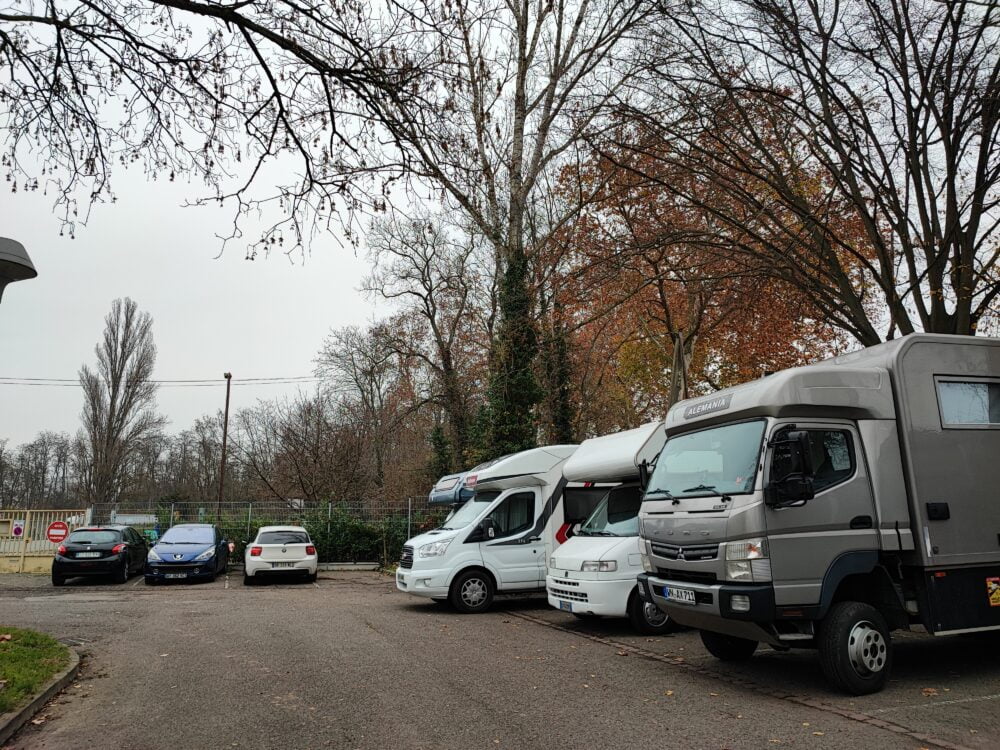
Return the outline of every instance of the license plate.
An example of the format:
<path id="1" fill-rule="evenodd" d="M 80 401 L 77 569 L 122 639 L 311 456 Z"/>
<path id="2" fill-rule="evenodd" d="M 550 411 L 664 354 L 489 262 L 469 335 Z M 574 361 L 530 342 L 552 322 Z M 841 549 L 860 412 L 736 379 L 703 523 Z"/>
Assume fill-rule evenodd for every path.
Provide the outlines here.
<path id="1" fill-rule="evenodd" d="M 572 612 L 572 606 L 571 602 L 564 601 L 560 601 L 560 609 L 566 611 Z"/>
<path id="2" fill-rule="evenodd" d="M 93 552 L 80 552 L 76 554 L 76 558 L 99 558 L 102 553 L 95 551 Z"/>
<path id="3" fill-rule="evenodd" d="M 679 603 L 690 604 L 696 604 L 695 593 L 693 590 L 673 587 L 664 587 L 665 598 Z"/>
<path id="4" fill-rule="evenodd" d="M 272 562 L 272 568 L 290 568 L 294 567 L 295 563 L 291 562 Z"/>
<path id="5" fill-rule="evenodd" d="M 166 573 L 164 577 L 168 579 L 181 579 L 187 577 L 187 573 Z"/>

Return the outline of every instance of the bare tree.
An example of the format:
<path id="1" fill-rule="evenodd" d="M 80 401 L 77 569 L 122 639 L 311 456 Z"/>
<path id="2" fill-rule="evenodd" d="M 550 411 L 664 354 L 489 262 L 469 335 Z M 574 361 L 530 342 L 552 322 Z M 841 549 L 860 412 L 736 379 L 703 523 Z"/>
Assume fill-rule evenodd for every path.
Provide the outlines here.
<path id="1" fill-rule="evenodd" d="M 86 365 L 82 366 L 79 375 L 84 394 L 83 425 L 83 440 L 91 467 L 86 488 L 91 501 L 112 502 L 119 496 L 125 476 L 124 469 L 146 441 L 157 434 L 166 421 L 155 413 L 156 384 L 151 380 L 155 364 L 156 352 L 152 336 L 152 317 L 139 310 L 137 303 L 129 298 L 115 300 L 106 319 L 103 339 L 95 348 L 97 364 L 94 370 Z"/>
<path id="2" fill-rule="evenodd" d="M 668 44 L 690 51 L 684 65 L 660 73 L 670 84 L 656 88 L 658 110 L 642 119 L 653 140 L 640 139 L 638 148 L 649 156 L 648 143 L 671 144 L 660 156 L 684 168 L 691 176 L 662 184 L 706 212 L 719 231 L 713 238 L 771 265 L 775 274 L 797 285 L 824 316 L 866 345 L 915 331 L 974 334 L 996 305 L 1000 291 L 998 228 L 1000 217 L 1000 35 L 997 5 L 929 0 L 853 0 L 831 3 L 816 0 L 710 0 L 673 15 L 675 34 Z"/>

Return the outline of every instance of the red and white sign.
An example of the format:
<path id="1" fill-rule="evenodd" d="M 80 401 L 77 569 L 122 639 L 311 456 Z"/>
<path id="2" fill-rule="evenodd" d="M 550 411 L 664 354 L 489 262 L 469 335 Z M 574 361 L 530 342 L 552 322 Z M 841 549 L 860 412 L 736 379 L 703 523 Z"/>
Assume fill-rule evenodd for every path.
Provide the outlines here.
<path id="1" fill-rule="evenodd" d="M 49 541 L 56 544 L 60 543 L 65 540 L 69 533 L 69 526 L 64 522 L 60 521 L 56 521 L 47 526 L 46 535 Z"/>

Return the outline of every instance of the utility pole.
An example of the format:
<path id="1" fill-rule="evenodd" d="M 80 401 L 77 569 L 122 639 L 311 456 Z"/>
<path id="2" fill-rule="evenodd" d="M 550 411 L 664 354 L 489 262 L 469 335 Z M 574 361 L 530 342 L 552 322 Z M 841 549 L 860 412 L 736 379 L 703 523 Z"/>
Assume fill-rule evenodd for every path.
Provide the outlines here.
<path id="1" fill-rule="evenodd" d="M 219 486 L 216 519 L 217 524 L 221 519 L 221 508 L 223 496 L 225 476 L 229 409 L 230 392 L 232 373 L 227 371 L 224 375 L 226 382 L 226 394 L 224 416 L 221 456 Z"/>

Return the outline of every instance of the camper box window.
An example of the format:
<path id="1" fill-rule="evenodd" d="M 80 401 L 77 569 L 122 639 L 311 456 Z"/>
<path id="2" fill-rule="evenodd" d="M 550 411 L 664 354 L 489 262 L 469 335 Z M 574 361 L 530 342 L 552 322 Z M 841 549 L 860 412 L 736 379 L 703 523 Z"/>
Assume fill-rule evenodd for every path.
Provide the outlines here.
<path id="1" fill-rule="evenodd" d="M 937 388 L 942 425 L 946 428 L 1000 428 L 1000 382 L 984 380 L 965 380 L 937 379 Z"/>

